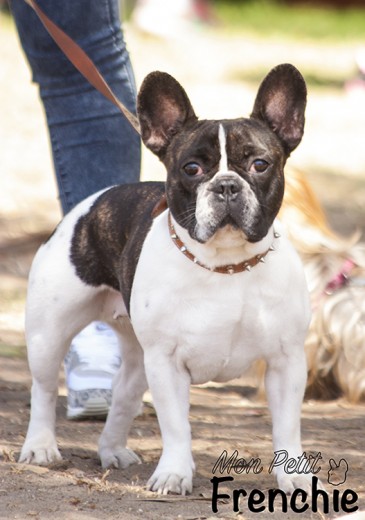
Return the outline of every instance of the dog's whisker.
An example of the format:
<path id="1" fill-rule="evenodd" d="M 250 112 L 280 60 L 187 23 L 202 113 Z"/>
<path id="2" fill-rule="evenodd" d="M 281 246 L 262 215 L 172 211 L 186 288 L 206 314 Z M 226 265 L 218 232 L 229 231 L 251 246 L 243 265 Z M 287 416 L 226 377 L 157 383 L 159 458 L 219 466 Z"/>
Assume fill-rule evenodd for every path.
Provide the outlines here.
<path id="1" fill-rule="evenodd" d="M 180 214 L 180 224 L 184 227 L 189 227 L 194 221 L 196 217 L 195 216 L 195 206 L 189 209 L 189 208 L 184 212 Z"/>

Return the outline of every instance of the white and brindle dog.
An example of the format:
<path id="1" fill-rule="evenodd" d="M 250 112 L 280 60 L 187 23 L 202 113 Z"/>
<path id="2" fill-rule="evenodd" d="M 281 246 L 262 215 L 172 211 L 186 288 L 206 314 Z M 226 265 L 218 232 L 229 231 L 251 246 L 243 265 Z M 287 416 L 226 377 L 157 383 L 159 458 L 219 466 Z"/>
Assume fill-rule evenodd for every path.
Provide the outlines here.
<path id="1" fill-rule="evenodd" d="M 285 449 L 293 459 L 302 455 L 300 428 L 301 405 L 307 376 L 304 342 L 310 319 L 310 303 L 301 263 L 294 249 L 284 236 L 279 237 L 279 224 L 275 220 L 283 199 L 285 161 L 303 136 L 306 90 L 305 82 L 295 67 L 285 64 L 274 68 L 261 83 L 251 117 L 231 120 L 198 120 L 183 88 L 169 75 L 157 72 L 147 75 L 138 97 L 138 114 L 144 143 L 162 160 L 167 170 L 167 184 L 155 182 L 113 187 L 89 197 L 66 216 L 49 240 L 38 251 L 31 269 L 26 314 L 26 335 L 30 368 L 33 376 L 30 425 L 20 457 L 21 462 L 48 464 L 61 458 L 55 436 L 55 410 L 60 366 L 73 337 L 92 320 L 103 320 L 114 328 L 120 339 L 123 362 L 114 384 L 112 405 L 98 446 L 102 466 L 124 468 L 140 460 L 127 446 L 128 432 L 146 389 L 150 387 L 162 434 L 163 452 L 157 467 L 148 483 L 149 490 L 165 493 L 191 493 L 194 468 L 189 420 L 189 386 L 212 380 L 222 382 L 238 377 L 259 357 L 267 362 L 266 389 L 273 422 L 273 442 L 275 450 Z M 289 493 L 297 487 L 310 490 L 311 475 L 287 473 L 280 467 L 277 471 L 278 487 Z"/>

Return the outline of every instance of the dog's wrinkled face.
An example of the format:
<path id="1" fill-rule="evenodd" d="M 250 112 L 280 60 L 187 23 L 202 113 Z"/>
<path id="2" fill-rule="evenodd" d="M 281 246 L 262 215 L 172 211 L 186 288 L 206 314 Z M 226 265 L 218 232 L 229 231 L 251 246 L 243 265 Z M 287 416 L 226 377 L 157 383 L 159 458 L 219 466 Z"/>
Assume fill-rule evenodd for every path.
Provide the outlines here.
<path id="1" fill-rule="evenodd" d="M 299 72 L 292 65 L 282 65 L 273 69 L 260 86 L 251 117 L 233 120 L 211 121 L 198 121 L 184 89 L 170 76 L 163 73 L 151 73 L 144 81 L 138 99 L 138 110 L 144 143 L 164 162 L 168 174 L 166 186 L 167 202 L 176 221 L 187 230 L 192 238 L 203 243 L 209 240 L 221 229 L 239 230 L 247 241 L 256 242 L 265 237 L 280 208 L 284 190 L 283 168 L 288 155 L 299 143 L 303 134 L 306 97 L 305 83 Z"/>
<path id="2" fill-rule="evenodd" d="M 247 119 L 199 122 L 189 132 L 184 131 L 175 139 L 166 156 L 165 163 L 170 173 L 167 184 L 168 203 L 180 225 L 187 229 L 192 237 L 200 242 L 206 242 L 221 228 L 228 226 L 242 231 L 248 240 L 257 241 L 265 236 L 280 207 L 284 188 L 283 169 L 284 163 L 282 147 L 273 133 L 266 130 L 260 122 Z M 180 197 L 173 197 L 176 192 L 181 193 Z"/>

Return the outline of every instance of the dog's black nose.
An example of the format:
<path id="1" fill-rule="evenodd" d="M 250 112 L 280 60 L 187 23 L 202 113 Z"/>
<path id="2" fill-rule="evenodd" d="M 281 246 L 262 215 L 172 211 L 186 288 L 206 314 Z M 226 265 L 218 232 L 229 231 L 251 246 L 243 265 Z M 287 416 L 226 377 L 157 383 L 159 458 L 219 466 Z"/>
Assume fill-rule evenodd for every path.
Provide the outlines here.
<path id="1" fill-rule="evenodd" d="M 222 200 L 234 200 L 239 192 L 240 193 L 242 189 L 241 185 L 237 179 L 230 176 L 224 176 L 222 175 L 217 178 L 212 186 L 212 191 L 218 195 Z"/>

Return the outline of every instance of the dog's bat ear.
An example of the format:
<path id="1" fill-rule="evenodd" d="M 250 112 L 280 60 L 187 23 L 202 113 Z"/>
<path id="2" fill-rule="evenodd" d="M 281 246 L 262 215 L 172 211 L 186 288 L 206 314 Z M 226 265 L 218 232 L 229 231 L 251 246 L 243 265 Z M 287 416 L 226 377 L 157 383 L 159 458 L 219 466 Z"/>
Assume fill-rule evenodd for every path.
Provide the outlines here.
<path id="1" fill-rule="evenodd" d="M 293 65 L 287 64 L 283 64 L 274 68 L 264 79 L 259 88 L 251 117 L 262 121 L 269 125 L 269 126 L 280 139 L 287 154 L 294 150 L 300 142 L 304 133 L 305 112 L 307 92 L 305 81 L 300 73 Z"/>
<path id="2" fill-rule="evenodd" d="M 169 144 L 174 136 L 186 125 L 197 120 L 197 118 L 187 95 L 185 91 L 182 87 L 173 77 L 166 73 L 160 72 L 152 72 L 147 76 L 143 82 L 138 95 L 137 104 L 137 111 L 141 129 L 142 140 L 149 149 L 159 157 L 163 157 Z"/>

